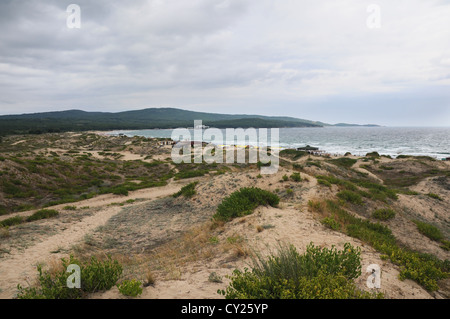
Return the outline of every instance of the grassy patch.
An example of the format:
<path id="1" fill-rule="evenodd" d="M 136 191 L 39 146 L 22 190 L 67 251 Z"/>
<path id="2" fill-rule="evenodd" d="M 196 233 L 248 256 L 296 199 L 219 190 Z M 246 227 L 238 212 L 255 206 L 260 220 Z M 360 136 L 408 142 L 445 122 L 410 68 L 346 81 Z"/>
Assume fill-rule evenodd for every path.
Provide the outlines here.
<path id="1" fill-rule="evenodd" d="M 325 218 L 321 220 L 321 223 L 327 227 L 333 230 L 340 230 L 341 226 L 342 225 L 338 222 L 332 217 L 325 217 Z"/>
<path id="2" fill-rule="evenodd" d="M 22 217 L 20 216 L 16 216 L 14 217 L 13 217 L 0 221 L 0 226 L 3 227 L 8 227 L 24 223 L 25 221 L 26 220 Z"/>
<path id="3" fill-rule="evenodd" d="M 436 227 L 430 224 L 423 222 L 415 220 L 414 223 L 416 224 L 418 231 L 427 237 L 435 241 L 439 241 L 443 239 L 444 238 L 440 230 Z"/>
<path id="4" fill-rule="evenodd" d="M 443 201 L 443 199 L 438 195 L 434 193 L 429 193 L 425 195 L 429 196 L 431 198 L 436 199 L 440 201 Z"/>
<path id="5" fill-rule="evenodd" d="M 357 161 L 358 160 L 354 159 L 342 157 L 342 158 L 328 160 L 328 162 L 340 167 L 347 168 L 349 168 L 353 166 Z"/>
<path id="6" fill-rule="evenodd" d="M 372 214 L 372 217 L 378 219 L 378 220 L 382 220 L 384 221 L 389 220 L 395 217 L 396 213 L 392 209 L 386 208 L 382 208 L 384 209 L 379 209 L 375 210 Z"/>
<path id="7" fill-rule="evenodd" d="M 214 219 L 219 220 L 227 221 L 233 218 L 247 215 L 252 213 L 255 208 L 261 205 L 277 206 L 279 202 L 279 197 L 271 192 L 260 189 L 258 188 L 253 187 L 249 188 L 242 188 L 225 198 L 218 207 L 216 213 L 213 217 Z"/>
<path id="8" fill-rule="evenodd" d="M 51 218 L 59 215 L 59 212 L 55 210 L 54 210 L 42 209 L 44 210 L 40 210 L 34 213 L 30 216 L 25 219 L 27 220 L 25 221 L 30 222 L 38 220 Z"/>
<path id="9" fill-rule="evenodd" d="M 181 190 L 173 195 L 174 198 L 181 196 L 183 196 L 187 198 L 190 198 L 196 194 L 195 188 L 198 183 L 199 182 L 193 182 L 181 188 Z"/>
<path id="10" fill-rule="evenodd" d="M 293 181 L 298 182 L 300 182 L 302 180 L 300 174 L 301 173 L 295 172 L 297 173 L 293 173 L 290 177 Z"/>
<path id="11" fill-rule="evenodd" d="M 337 194 L 338 198 L 339 198 L 347 202 L 357 205 L 362 205 L 363 203 L 363 201 L 361 195 L 355 192 L 348 190 L 343 190 Z"/>
<path id="12" fill-rule="evenodd" d="M 279 152 L 280 156 L 287 157 L 291 158 L 293 160 L 297 160 L 297 159 L 305 156 L 309 154 L 308 153 L 304 151 L 300 151 L 292 149 L 286 149 Z"/>
<path id="13" fill-rule="evenodd" d="M 315 166 L 319 168 L 323 167 L 322 166 L 320 162 L 318 161 L 314 161 L 308 160 L 306 163 L 306 164 L 308 167 Z"/>

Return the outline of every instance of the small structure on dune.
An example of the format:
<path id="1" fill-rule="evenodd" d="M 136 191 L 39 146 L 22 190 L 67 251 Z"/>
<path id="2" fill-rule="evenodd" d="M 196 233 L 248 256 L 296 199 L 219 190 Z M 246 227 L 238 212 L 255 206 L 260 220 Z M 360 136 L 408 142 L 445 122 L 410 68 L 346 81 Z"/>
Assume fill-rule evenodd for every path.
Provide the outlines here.
<path id="1" fill-rule="evenodd" d="M 299 151 L 319 151 L 319 148 L 310 146 L 310 145 L 305 146 L 307 147 L 302 147 L 296 149 Z"/>
<path id="2" fill-rule="evenodd" d="M 194 147 L 196 145 L 202 145 L 200 146 L 204 147 L 208 144 L 206 142 L 196 141 L 180 141 L 178 142 L 172 142 L 169 144 L 173 146 L 171 147 L 182 147 L 186 145 L 191 145 L 189 146 Z"/>

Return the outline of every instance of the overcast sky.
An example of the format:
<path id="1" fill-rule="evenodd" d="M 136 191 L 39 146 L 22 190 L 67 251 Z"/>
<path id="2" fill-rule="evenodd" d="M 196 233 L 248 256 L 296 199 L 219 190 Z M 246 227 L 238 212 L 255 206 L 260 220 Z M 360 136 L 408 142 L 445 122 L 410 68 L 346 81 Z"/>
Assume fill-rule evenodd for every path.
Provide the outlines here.
<path id="1" fill-rule="evenodd" d="M 0 114 L 14 114 L 73 109 L 114 112 L 152 107 L 170 107 L 218 113 L 282 115 L 334 123 L 345 122 L 399 126 L 450 126 L 450 0 L 187 0 L 0 0 Z M 67 7 L 73 3 L 81 8 L 81 28 L 69 28 Z M 372 9 L 371 4 L 377 5 L 380 10 L 380 19 Z"/>

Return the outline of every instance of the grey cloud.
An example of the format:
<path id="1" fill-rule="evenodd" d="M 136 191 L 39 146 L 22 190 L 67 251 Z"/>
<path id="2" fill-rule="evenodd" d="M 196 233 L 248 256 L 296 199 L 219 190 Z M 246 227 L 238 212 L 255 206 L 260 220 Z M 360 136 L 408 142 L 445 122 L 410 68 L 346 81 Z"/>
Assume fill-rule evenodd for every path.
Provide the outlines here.
<path id="1" fill-rule="evenodd" d="M 22 109 L 41 111 L 58 107 L 82 108 L 87 105 L 106 110 L 167 105 L 178 107 L 208 108 L 218 112 L 226 105 L 239 111 L 251 113 L 260 110 L 302 117 L 304 112 L 316 120 L 321 120 L 321 107 L 332 105 L 342 114 L 351 114 L 358 106 L 356 100 L 392 94 L 399 100 L 408 100 L 412 88 L 423 88 L 417 96 L 429 98 L 436 94 L 442 97 L 435 100 L 441 107 L 448 106 L 448 96 L 433 88 L 449 85 L 450 63 L 449 55 L 450 5 L 444 2 L 401 1 L 397 4 L 386 0 L 379 0 L 383 15 L 383 28 L 376 31 L 368 29 L 365 24 L 367 3 L 354 0 L 327 1 L 247 0 L 128 0 L 124 1 L 88 0 L 59 1 L 5 0 L 0 2 L 0 95 L 5 102 L 0 102 L 0 113 L 10 113 Z M 66 28 L 66 8 L 71 2 L 81 6 L 82 27 L 78 31 Z M 385 100 L 395 109 L 395 98 Z M 339 102 L 345 98 L 348 103 Z"/>

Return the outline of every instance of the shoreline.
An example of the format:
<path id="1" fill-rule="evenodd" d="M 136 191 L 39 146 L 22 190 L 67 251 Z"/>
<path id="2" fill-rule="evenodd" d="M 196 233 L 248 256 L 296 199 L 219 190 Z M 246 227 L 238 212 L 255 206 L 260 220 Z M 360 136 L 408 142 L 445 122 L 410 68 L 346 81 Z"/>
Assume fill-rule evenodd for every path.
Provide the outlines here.
<path id="1" fill-rule="evenodd" d="M 282 150 L 287 149 L 296 149 L 307 145 L 317 146 L 322 152 L 327 153 L 334 157 L 341 156 L 345 156 L 346 153 L 350 153 L 352 156 L 365 157 L 367 153 L 377 152 L 381 156 L 390 156 L 393 158 L 397 158 L 398 156 L 431 157 L 437 160 L 445 160 L 446 158 L 450 158 L 450 151 L 446 152 L 427 152 L 401 151 L 401 152 L 393 150 L 385 151 L 380 148 L 376 147 L 368 149 L 356 149 L 360 146 L 358 145 L 351 147 L 347 145 L 325 145 L 308 141 L 306 142 L 294 142 L 288 143 L 280 141 L 278 149 Z M 147 130 L 118 130 L 98 132 L 95 131 L 91 132 L 104 136 L 117 136 L 121 134 L 128 137 L 134 137 L 136 136 L 150 138 L 166 138 L 171 139 L 171 136 L 167 136 L 167 134 L 154 134 L 150 135 L 142 134 L 134 134 L 131 132 L 169 132 L 173 130 L 169 129 L 149 129 Z M 258 148 L 257 141 L 251 141 L 246 144 L 242 143 L 233 143 L 226 141 L 223 143 L 218 144 L 212 143 L 211 144 L 219 146 L 227 146 L 244 147 L 249 146 Z M 370 129 L 371 127 L 350 127 L 351 128 L 366 128 Z M 349 128 L 347 127 L 335 127 L 341 129 Z M 297 128 L 286 128 L 290 130 Z M 210 141 L 206 140 L 204 142 L 208 143 Z M 375 127 L 383 129 L 384 127 Z"/>

